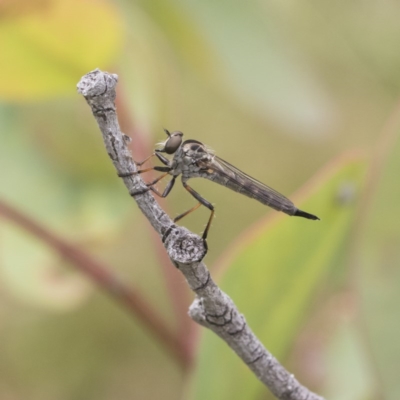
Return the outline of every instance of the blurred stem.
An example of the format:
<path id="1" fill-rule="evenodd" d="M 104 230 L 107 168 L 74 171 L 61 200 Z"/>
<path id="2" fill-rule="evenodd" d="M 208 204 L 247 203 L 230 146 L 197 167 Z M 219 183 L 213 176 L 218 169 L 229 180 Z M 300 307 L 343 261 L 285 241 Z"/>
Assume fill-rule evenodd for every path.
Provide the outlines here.
<path id="1" fill-rule="evenodd" d="M 0 199 L 0 216 L 14 223 L 27 231 L 37 238 L 43 241 L 97 284 L 119 303 L 125 306 L 128 311 L 137 318 L 170 353 L 184 370 L 190 365 L 191 359 L 190 354 L 187 350 L 185 345 L 179 334 L 175 334 L 166 324 L 148 302 L 144 298 L 137 289 L 134 289 L 126 285 L 110 272 L 111 269 L 98 261 L 78 247 L 67 242 L 17 210 Z"/>
<path id="2" fill-rule="evenodd" d="M 149 226 L 149 234 L 156 250 L 156 254 L 160 262 L 161 268 L 165 278 L 165 282 L 172 305 L 175 317 L 178 324 L 178 332 L 188 348 L 194 350 L 195 343 L 193 335 L 196 326 L 187 315 L 187 308 L 189 304 L 188 288 L 181 284 L 181 276 L 175 269 L 171 268 L 171 262 L 165 251 L 163 244 L 160 242 L 157 233 Z M 132 140 L 129 147 L 139 161 L 144 159 L 154 150 L 146 142 L 143 133 L 136 128 L 132 116 L 132 112 L 128 106 L 124 90 L 121 86 L 118 90 L 116 101 L 121 128 Z M 149 181 L 155 178 L 153 171 L 149 171 L 147 176 Z M 165 199 L 160 198 L 159 201 L 165 210 L 166 204 Z"/>

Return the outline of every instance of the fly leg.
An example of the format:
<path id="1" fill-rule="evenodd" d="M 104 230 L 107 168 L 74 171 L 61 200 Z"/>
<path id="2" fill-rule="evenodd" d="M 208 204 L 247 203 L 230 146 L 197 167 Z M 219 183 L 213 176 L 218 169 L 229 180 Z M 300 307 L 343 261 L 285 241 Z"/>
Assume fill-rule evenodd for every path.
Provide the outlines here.
<path id="1" fill-rule="evenodd" d="M 157 151 L 156 151 L 144 160 L 138 163 L 135 164 L 140 167 L 142 165 L 155 155 L 165 166 L 157 166 L 144 169 L 133 172 L 126 172 L 118 173 L 119 178 L 120 177 L 126 177 L 130 176 L 147 172 L 153 170 L 162 172 L 166 172 L 171 170 L 172 169 L 170 165 L 170 160 L 169 160 Z"/>
<path id="2" fill-rule="evenodd" d="M 130 195 L 133 196 L 146 193 L 147 191 L 151 190 L 158 194 L 158 191 L 152 187 L 155 184 L 168 175 L 171 169 L 170 167 L 157 166 L 146 169 L 134 172 L 117 174 L 121 177 L 124 177 L 131 176 L 143 173 L 148 171 L 153 170 L 161 172 L 165 172 L 164 173 L 153 181 L 149 183 L 146 183 L 147 188 L 142 189 L 134 192 L 130 192 Z M 172 188 L 172 186 L 169 190 L 169 192 Z M 166 187 L 168 188 L 170 184 Z"/>
<path id="3" fill-rule="evenodd" d="M 203 205 L 208 208 L 211 212 L 208 222 L 204 231 L 202 237 L 205 243 L 207 238 L 208 232 L 210 228 L 212 220 L 214 216 L 214 206 L 188 185 L 187 186 L 186 182 L 182 182 L 185 189 L 195 198 L 200 202 L 195 206 L 189 210 L 175 218 L 173 222 L 176 222 L 187 215 L 194 211 L 202 205 Z"/>
<path id="4" fill-rule="evenodd" d="M 154 153 L 154 154 L 164 165 L 169 166 L 170 166 L 170 160 L 161 154 L 159 150 L 156 150 Z"/>
<path id="5" fill-rule="evenodd" d="M 197 204 L 192 208 L 181 214 L 176 217 L 175 217 L 173 221 L 176 222 L 178 221 L 192 212 L 198 209 L 201 205 L 200 201 L 198 204 Z"/>
<path id="6" fill-rule="evenodd" d="M 170 165 L 170 161 L 156 150 L 152 154 L 142 161 L 140 162 L 136 162 L 136 165 L 140 167 L 150 159 L 155 156 L 165 165 L 168 166 Z"/>
<path id="7" fill-rule="evenodd" d="M 168 183 L 163 192 L 164 193 L 161 193 L 155 188 L 152 186 L 160 180 L 164 178 L 168 173 L 166 173 L 159 178 L 149 184 L 146 184 L 150 187 L 148 188 L 154 192 L 154 193 L 163 198 L 167 197 L 168 195 L 171 191 L 174 185 L 176 177 L 173 177 Z"/>
<path id="8" fill-rule="evenodd" d="M 172 169 L 170 167 L 156 166 L 155 167 L 145 168 L 147 169 L 140 170 L 133 172 L 128 172 L 118 173 L 118 176 L 121 177 L 127 177 L 140 174 L 153 170 L 161 172 L 168 172 Z"/>
<path id="9" fill-rule="evenodd" d="M 140 162 L 136 162 L 137 167 L 138 166 L 141 166 L 150 159 L 155 156 L 155 153 L 153 153 L 144 160 Z"/>

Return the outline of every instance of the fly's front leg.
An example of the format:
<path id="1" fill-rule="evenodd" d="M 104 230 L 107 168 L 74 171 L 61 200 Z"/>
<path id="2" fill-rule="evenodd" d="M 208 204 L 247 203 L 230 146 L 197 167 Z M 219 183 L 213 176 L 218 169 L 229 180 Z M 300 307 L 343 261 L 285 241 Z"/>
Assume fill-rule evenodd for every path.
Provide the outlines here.
<path id="1" fill-rule="evenodd" d="M 153 157 L 156 156 L 164 165 L 169 166 L 170 166 L 170 160 L 160 154 L 159 150 L 155 150 L 154 153 L 153 153 L 144 160 L 140 162 L 136 162 L 136 165 L 139 166 L 143 165 L 146 162 Z"/>
<path id="2" fill-rule="evenodd" d="M 140 167 L 141 166 L 146 162 L 152 158 L 152 157 L 156 156 L 164 165 L 169 166 L 170 166 L 170 160 L 163 156 L 163 154 L 162 156 L 158 150 L 154 150 L 156 151 L 153 153 L 148 157 L 144 160 L 140 162 L 136 162 L 136 165 Z"/>
<path id="3" fill-rule="evenodd" d="M 167 172 L 171 171 L 171 168 L 170 167 L 158 166 L 154 166 L 156 167 L 145 168 L 147 169 L 140 170 L 133 172 L 125 172 L 127 173 L 121 172 L 123 173 L 119 172 L 118 175 L 120 177 L 127 177 L 135 175 L 140 174 L 153 170 L 161 172 Z"/>
<path id="4" fill-rule="evenodd" d="M 166 166 L 157 166 L 144 169 L 133 172 L 118 173 L 119 178 L 120 177 L 126 177 L 130 176 L 147 172 L 153 170 L 162 172 L 166 172 L 171 170 L 172 169 L 170 165 L 170 160 L 165 157 L 156 150 L 156 151 L 144 160 L 135 164 L 139 167 L 149 160 L 151 157 L 155 156 Z"/>
<path id="5" fill-rule="evenodd" d="M 137 166 L 141 166 L 142 165 L 157 154 L 153 153 L 144 160 L 140 162 L 135 162 Z"/>
<path id="6" fill-rule="evenodd" d="M 155 184 L 168 175 L 171 168 L 169 167 L 158 166 L 143 170 L 142 170 L 127 174 L 119 174 L 119 176 L 130 176 L 138 174 L 149 171 L 150 170 L 155 170 L 160 172 L 164 172 L 164 173 L 153 181 L 145 185 L 148 187 L 137 191 L 131 192 L 130 191 L 130 195 L 133 196 L 146 193 L 147 191 L 152 190 L 156 193 L 158 194 L 157 190 L 152 187 Z M 169 190 L 173 189 L 171 187 Z"/>
<path id="7" fill-rule="evenodd" d="M 202 237 L 205 241 L 207 237 L 209 229 L 210 229 L 211 223 L 214 216 L 214 206 L 188 185 L 187 186 L 186 182 L 182 182 L 185 189 L 195 198 L 199 201 L 199 204 L 197 205 L 188 211 L 184 213 L 177 217 L 174 221 L 175 221 L 182 218 L 198 208 L 200 204 L 203 205 L 208 208 L 211 212 L 208 222 L 204 231 Z"/>
<path id="8" fill-rule="evenodd" d="M 164 156 L 163 156 L 159 150 L 156 150 L 154 154 L 164 165 L 169 166 L 170 166 L 170 160 Z"/>

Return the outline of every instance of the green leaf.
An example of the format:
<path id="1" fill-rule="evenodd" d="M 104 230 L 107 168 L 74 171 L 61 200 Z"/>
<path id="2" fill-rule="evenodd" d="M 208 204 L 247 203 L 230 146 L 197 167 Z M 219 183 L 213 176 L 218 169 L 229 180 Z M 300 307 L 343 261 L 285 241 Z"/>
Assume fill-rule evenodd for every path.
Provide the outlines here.
<path id="1" fill-rule="evenodd" d="M 241 238 L 234 247 L 234 252 L 224 264 L 224 273 L 220 283 L 222 288 L 234 301 L 246 318 L 250 326 L 268 349 L 280 360 L 286 355 L 294 337 L 300 326 L 307 317 L 312 300 L 330 272 L 338 267 L 334 261 L 342 254 L 354 216 L 356 208 L 356 198 L 360 190 L 364 179 L 366 163 L 361 157 L 348 157 L 328 167 L 303 193 L 303 201 L 295 201 L 301 209 L 314 213 L 320 217 L 322 221 L 311 221 L 303 219 L 292 218 L 276 213 L 260 223 Z M 216 398 L 220 400 L 229 399 L 256 399 L 264 389 L 250 371 L 224 343 L 212 333 L 205 332 L 199 350 L 199 362 L 194 375 L 195 399 Z"/>
<path id="2" fill-rule="evenodd" d="M 0 274 L 2 285 L 16 297 L 30 305 L 55 311 L 61 311 L 70 310 L 82 304 L 82 301 L 86 300 L 90 292 L 90 285 L 82 275 L 77 273 L 67 273 L 62 269 L 63 263 L 59 256 L 46 245 L 33 238 L 31 234 L 25 232 L 11 225 L 3 223 L 0 229 L 1 240 L 0 267 Z"/>
<path id="3" fill-rule="evenodd" d="M 324 382 L 324 387 L 323 394 L 326 399 L 337 400 L 372 399 L 379 397 L 375 394 L 376 387 L 376 378 L 371 367 L 371 361 L 362 336 L 354 320 L 343 318 L 340 324 L 330 336 L 328 339 L 327 347 L 324 352 L 326 375 Z"/>
<path id="4" fill-rule="evenodd" d="M 97 67 L 104 68 L 114 60 L 122 46 L 122 38 L 121 23 L 115 10 L 109 3 L 102 1 L 88 2 L 77 0 L 49 0 L 45 2 L 37 2 L 26 11 L 23 6 L 14 9 L 12 14 L 2 18 L 0 25 L 1 50 L 0 67 L 0 75 L 8 77 L 0 81 L 0 97 L 9 100 L 27 100 L 65 94 L 71 94 L 75 92 L 76 83 L 83 74 Z"/>

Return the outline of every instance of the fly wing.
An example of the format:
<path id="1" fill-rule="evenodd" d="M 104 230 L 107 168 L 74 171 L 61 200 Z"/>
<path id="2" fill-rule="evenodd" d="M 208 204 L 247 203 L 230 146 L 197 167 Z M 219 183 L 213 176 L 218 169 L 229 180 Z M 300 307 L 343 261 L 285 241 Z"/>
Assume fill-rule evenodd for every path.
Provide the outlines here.
<path id="1" fill-rule="evenodd" d="M 239 193 L 243 194 L 277 210 L 282 211 L 290 215 L 294 215 L 296 213 L 297 209 L 289 199 L 268 186 L 251 177 L 238 169 L 226 161 L 214 155 L 213 159 L 207 166 L 209 175 L 207 178 L 215 182 L 225 186 Z"/>

